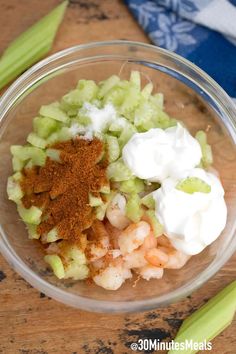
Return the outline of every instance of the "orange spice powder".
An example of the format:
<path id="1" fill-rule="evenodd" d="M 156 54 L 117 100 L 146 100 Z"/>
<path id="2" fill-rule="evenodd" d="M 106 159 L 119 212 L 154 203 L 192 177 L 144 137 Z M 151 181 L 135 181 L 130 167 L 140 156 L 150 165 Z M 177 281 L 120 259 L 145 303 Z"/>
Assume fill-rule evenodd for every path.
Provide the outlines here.
<path id="1" fill-rule="evenodd" d="M 40 207 L 43 209 L 42 220 L 37 229 L 40 235 L 44 235 L 56 226 L 59 236 L 63 239 L 73 241 L 78 241 L 84 231 L 90 227 L 95 217 L 92 208 L 89 204 L 89 193 L 97 194 L 103 185 L 108 183 L 106 176 L 106 172 L 107 162 L 101 159 L 104 149 L 103 142 L 96 138 L 90 141 L 79 138 L 55 144 L 50 148 L 56 149 L 60 151 L 60 162 L 54 161 L 48 157 L 44 167 L 35 167 L 24 170 L 24 177 L 20 185 L 25 193 L 22 201 L 25 207 L 28 208 L 33 205 Z"/>

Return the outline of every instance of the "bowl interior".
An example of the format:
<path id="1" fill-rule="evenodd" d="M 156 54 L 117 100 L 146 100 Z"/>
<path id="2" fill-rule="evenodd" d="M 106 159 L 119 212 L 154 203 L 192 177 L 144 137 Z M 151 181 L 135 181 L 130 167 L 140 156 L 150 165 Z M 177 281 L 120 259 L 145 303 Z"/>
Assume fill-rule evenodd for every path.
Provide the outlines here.
<path id="1" fill-rule="evenodd" d="M 72 293 L 90 299 L 116 302 L 123 301 L 145 300 L 165 295 L 190 282 L 222 256 L 227 248 L 233 236 L 236 204 L 236 186 L 235 182 L 236 160 L 235 146 L 230 137 L 218 114 L 211 108 L 209 103 L 187 84 L 174 77 L 169 73 L 149 65 L 145 62 L 118 59 L 100 60 L 79 63 L 71 61 L 69 65 L 62 70 L 58 70 L 34 86 L 8 110 L 1 127 L 0 154 L 0 173 L 1 177 L 0 188 L 0 221 L 4 235 L 12 252 L 18 257 L 35 273 L 40 277 L 68 293 Z M 12 174 L 11 159 L 9 149 L 12 144 L 24 144 L 27 135 L 32 129 L 32 119 L 36 116 L 40 106 L 59 99 L 64 94 L 74 87 L 79 79 L 90 79 L 98 81 L 103 80 L 113 74 L 120 74 L 122 78 L 128 78 L 133 69 L 142 71 L 143 85 L 151 79 L 155 86 L 154 91 L 164 93 L 165 99 L 165 109 L 172 117 L 182 120 L 190 130 L 193 135 L 200 129 L 208 129 L 209 141 L 213 149 L 214 159 L 214 166 L 219 172 L 226 193 L 225 197 L 228 209 L 228 220 L 226 228 L 218 240 L 200 254 L 191 258 L 189 262 L 181 270 L 166 270 L 164 276 L 161 280 L 154 280 L 148 281 L 140 280 L 134 285 L 135 276 L 132 280 L 126 282 L 118 291 L 111 292 L 85 282 L 59 281 L 53 276 L 43 261 L 43 250 L 37 241 L 28 240 L 26 230 L 17 213 L 15 204 L 7 200 L 6 189 L 7 177 Z"/>

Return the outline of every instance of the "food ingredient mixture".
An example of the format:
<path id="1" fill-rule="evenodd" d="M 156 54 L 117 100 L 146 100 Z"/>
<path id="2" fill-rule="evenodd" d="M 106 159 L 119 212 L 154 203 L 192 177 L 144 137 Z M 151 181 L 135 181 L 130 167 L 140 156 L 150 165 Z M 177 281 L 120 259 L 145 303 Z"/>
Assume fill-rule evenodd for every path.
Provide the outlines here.
<path id="1" fill-rule="evenodd" d="M 9 198 L 17 204 L 19 215 L 25 223 L 31 239 L 36 239 L 43 245 L 46 254 L 45 260 L 59 279 L 83 280 L 88 278 L 107 290 L 117 290 L 124 282 L 135 274 L 146 280 L 162 278 L 166 269 L 179 269 L 184 266 L 191 256 L 199 253 L 219 236 L 226 224 L 227 212 L 224 196 L 224 190 L 218 177 L 208 169 L 213 161 L 211 148 L 207 141 L 206 133 L 199 130 L 194 138 L 181 121 L 170 118 L 164 110 L 162 93 L 152 94 L 153 86 L 151 82 L 142 88 L 140 73 L 133 71 L 129 80 L 122 80 L 115 75 L 97 84 L 91 80 L 80 80 L 77 87 L 62 97 L 60 101 L 40 108 L 39 115 L 33 120 L 33 132 L 28 135 L 26 146 L 13 145 L 11 149 L 14 174 L 8 180 L 7 190 Z"/>

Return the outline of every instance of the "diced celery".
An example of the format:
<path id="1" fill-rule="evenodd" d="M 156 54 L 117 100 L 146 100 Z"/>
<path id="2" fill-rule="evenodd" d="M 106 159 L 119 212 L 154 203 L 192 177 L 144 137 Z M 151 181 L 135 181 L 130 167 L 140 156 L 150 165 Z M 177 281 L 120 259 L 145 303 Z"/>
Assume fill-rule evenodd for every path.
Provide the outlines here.
<path id="1" fill-rule="evenodd" d="M 206 193 L 210 193 L 211 191 L 211 186 L 201 179 L 196 177 L 189 177 L 181 181 L 177 184 L 176 189 L 177 189 L 186 193 L 191 194 L 196 193 L 194 192 Z"/>
<path id="2" fill-rule="evenodd" d="M 63 264 L 61 258 L 57 255 L 46 255 L 44 258 L 45 262 L 49 264 L 53 271 L 53 272 L 57 278 L 61 279 L 65 277 L 65 272 Z"/>
<path id="3" fill-rule="evenodd" d="M 40 238 L 40 234 L 38 233 L 37 232 L 37 225 L 33 224 L 26 224 L 27 230 L 28 230 L 28 234 L 30 239 L 38 239 Z"/>
<path id="4" fill-rule="evenodd" d="M 126 94 L 125 95 L 123 102 L 119 109 L 120 112 L 128 119 L 132 121 L 133 119 L 133 114 L 130 113 L 134 113 L 135 109 L 138 105 L 140 101 L 141 96 L 140 92 L 137 87 L 130 86 Z"/>
<path id="5" fill-rule="evenodd" d="M 102 221 L 104 219 L 106 212 L 107 207 L 108 205 L 108 201 L 107 203 L 103 203 L 103 204 L 97 207 L 96 208 L 96 217 L 97 219 Z"/>
<path id="6" fill-rule="evenodd" d="M 109 194 L 111 190 L 110 189 L 110 185 L 108 184 L 106 184 L 102 186 L 99 192 L 105 194 Z"/>
<path id="7" fill-rule="evenodd" d="M 34 130 L 38 136 L 44 139 L 46 139 L 49 135 L 55 131 L 56 131 L 59 126 L 60 123 L 59 123 L 54 119 L 47 117 L 36 117 L 35 119 L 34 117 L 33 124 Z"/>
<path id="8" fill-rule="evenodd" d="M 126 215 L 131 221 L 135 223 L 139 222 L 143 214 L 143 210 L 141 209 L 140 196 L 139 198 L 138 194 L 130 194 L 126 205 Z"/>
<path id="9" fill-rule="evenodd" d="M 151 120 L 152 118 L 156 113 L 154 107 L 148 102 L 141 102 L 140 104 L 135 111 L 134 118 L 134 123 L 136 127 L 141 126 L 146 122 Z M 154 127 L 154 124 L 153 125 Z"/>
<path id="10" fill-rule="evenodd" d="M 59 235 L 56 227 L 55 227 L 52 229 L 47 233 L 46 240 L 49 243 L 54 242 L 62 238 Z"/>
<path id="11" fill-rule="evenodd" d="M 140 72 L 138 71 L 132 70 L 131 72 L 130 79 L 130 83 L 133 84 L 139 91 L 141 88 L 141 79 Z"/>
<path id="12" fill-rule="evenodd" d="M 199 143 L 201 147 L 202 153 L 202 159 L 201 161 L 203 165 L 203 167 L 207 168 L 208 167 L 213 163 L 213 158 L 211 146 L 207 143 L 207 136 L 205 132 L 203 131 L 198 131 L 195 136 Z"/>
<path id="13" fill-rule="evenodd" d="M 17 157 L 15 156 L 14 155 L 12 159 L 12 163 L 13 171 L 15 172 L 20 171 L 22 170 L 24 166 L 24 162 Z"/>
<path id="14" fill-rule="evenodd" d="M 137 129 L 131 124 L 130 124 L 125 127 L 125 128 L 122 132 L 119 138 L 118 139 L 118 140 L 121 150 L 124 146 L 137 131 Z"/>
<path id="15" fill-rule="evenodd" d="M 32 160 L 31 158 L 30 161 L 29 159 L 27 163 L 26 163 L 24 168 L 27 169 L 31 169 L 34 165 L 33 161 Z"/>
<path id="16" fill-rule="evenodd" d="M 68 1 L 63 1 L 61 4 L 51 11 L 48 15 L 44 17 L 13 41 L 3 54 L 0 60 L 0 89 L 45 55 L 50 49 L 60 23 L 63 17 Z"/>
<path id="17" fill-rule="evenodd" d="M 36 133 L 32 132 L 28 135 L 27 140 L 27 142 L 36 147 L 44 149 L 46 147 L 47 143 L 46 141 L 38 136 L 37 135 Z"/>
<path id="18" fill-rule="evenodd" d="M 151 94 L 153 89 L 153 85 L 152 82 L 149 82 L 143 89 L 141 92 L 142 96 L 144 99 L 148 99 L 149 98 Z"/>
<path id="19" fill-rule="evenodd" d="M 89 270 L 88 266 L 84 264 L 80 265 L 79 265 L 75 262 L 71 262 L 66 266 L 65 271 L 65 279 L 71 278 L 74 280 L 82 280 L 87 278 L 89 274 Z"/>
<path id="20" fill-rule="evenodd" d="M 191 341 L 194 343 L 202 343 L 211 341 L 215 337 L 219 334 L 227 327 L 230 325 L 234 317 L 236 309 L 236 281 L 234 281 L 216 295 L 205 304 L 186 319 L 185 319 L 178 332 L 174 341 L 177 343 L 183 343 L 186 341 Z M 193 354 L 198 352 L 198 350 L 193 348 L 188 348 L 181 350 L 181 353 L 186 354 Z M 172 348 L 167 354 L 177 354 L 180 352 Z"/>
<path id="21" fill-rule="evenodd" d="M 35 165 L 43 166 L 45 164 L 46 156 L 45 152 L 41 149 L 36 147 L 28 146 L 12 145 L 11 148 L 11 152 L 13 155 L 13 156 L 18 158 L 23 161 L 25 161 L 29 159 L 33 159 L 32 160 Z"/>
<path id="22" fill-rule="evenodd" d="M 118 182 L 128 180 L 132 177 L 132 173 L 128 168 L 123 162 L 122 160 L 118 160 L 108 165 L 107 170 L 107 177 L 113 181 Z"/>
<path id="23" fill-rule="evenodd" d="M 121 182 L 119 190 L 124 193 L 139 193 L 143 191 L 144 189 L 144 183 L 141 179 L 137 178 L 136 178 Z"/>
<path id="24" fill-rule="evenodd" d="M 104 100 L 105 105 L 107 103 L 112 103 L 114 106 L 119 107 L 122 103 L 125 97 L 126 92 L 120 87 L 114 87 L 106 93 L 103 100 Z"/>
<path id="25" fill-rule="evenodd" d="M 155 237 L 157 237 L 163 234 L 163 227 L 158 220 L 155 214 L 155 211 L 153 210 L 148 210 L 145 212 L 145 216 L 150 224 L 153 231 Z"/>
<path id="26" fill-rule="evenodd" d="M 158 93 L 152 96 L 150 96 L 150 101 L 162 110 L 163 110 L 164 102 L 164 95 L 162 93 Z"/>
<path id="27" fill-rule="evenodd" d="M 7 185 L 7 189 L 8 199 L 14 201 L 15 203 L 19 203 L 20 199 L 22 198 L 24 194 L 18 182 L 15 181 L 13 176 L 9 177 L 8 178 Z"/>
<path id="28" fill-rule="evenodd" d="M 69 120 L 69 118 L 64 111 L 62 111 L 55 103 L 51 103 L 53 104 L 45 105 L 41 106 L 39 113 L 44 117 L 48 117 L 60 122 L 67 123 Z"/>
<path id="29" fill-rule="evenodd" d="M 41 220 L 42 210 L 34 206 L 32 206 L 28 209 L 24 208 L 23 205 L 18 205 L 17 208 L 20 216 L 24 222 L 30 224 L 34 224 L 38 225 L 40 222 Z"/>
<path id="30" fill-rule="evenodd" d="M 109 162 L 112 162 L 118 159 L 120 154 L 120 149 L 119 144 L 117 138 L 109 135 L 106 135 L 106 140 L 108 147 L 108 152 Z"/>
<path id="31" fill-rule="evenodd" d="M 53 133 L 48 137 L 47 142 L 48 145 L 51 145 L 57 142 L 67 141 L 68 140 L 72 138 L 72 133 L 68 127 L 63 127 L 57 132 Z"/>
<path id="32" fill-rule="evenodd" d="M 23 176 L 21 172 L 17 172 L 13 174 L 12 177 L 14 181 L 19 182 L 22 178 Z"/>
<path id="33" fill-rule="evenodd" d="M 141 203 L 147 207 L 147 208 L 151 209 L 155 209 L 155 201 L 154 201 L 152 193 L 151 193 L 149 194 L 148 194 L 141 199 Z"/>
<path id="34" fill-rule="evenodd" d="M 50 148 L 49 147 L 46 151 L 46 153 L 47 157 L 48 157 L 52 160 L 57 162 L 61 162 L 60 155 L 60 151 L 56 149 Z"/>
<path id="35" fill-rule="evenodd" d="M 89 204 L 91 207 L 95 207 L 99 206 L 103 204 L 103 202 L 101 198 L 102 197 L 96 197 L 91 194 L 89 194 Z"/>
<path id="36" fill-rule="evenodd" d="M 119 76 L 113 75 L 112 76 L 108 78 L 108 79 L 104 81 L 99 89 L 98 94 L 98 98 L 103 98 L 113 87 L 117 85 L 117 84 L 120 80 Z"/>
<path id="37" fill-rule="evenodd" d="M 89 102 L 94 99 L 95 99 L 98 91 L 98 87 L 94 81 L 92 80 L 79 80 L 78 85 L 77 83 L 77 88 L 79 91 L 79 99 L 81 103 L 88 102 Z"/>

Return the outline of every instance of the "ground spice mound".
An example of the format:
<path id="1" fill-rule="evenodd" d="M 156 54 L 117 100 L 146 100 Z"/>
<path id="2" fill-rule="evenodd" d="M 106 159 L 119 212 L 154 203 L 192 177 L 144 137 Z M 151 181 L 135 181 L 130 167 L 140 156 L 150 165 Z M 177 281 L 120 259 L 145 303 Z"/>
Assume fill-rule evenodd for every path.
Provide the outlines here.
<path id="1" fill-rule="evenodd" d="M 25 193 L 25 195 L 22 200 L 25 207 L 28 208 L 33 205 L 43 208 L 42 220 L 37 229 L 40 235 L 48 233 L 52 228 L 56 227 L 59 234 L 62 239 L 74 241 L 79 240 L 84 230 L 90 227 L 94 219 L 93 210 L 89 204 L 89 193 L 98 193 L 102 186 L 107 183 L 106 172 L 107 163 L 101 158 L 103 154 L 104 148 L 103 142 L 96 138 L 90 141 L 79 138 L 55 144 L 49 148 L 60 150 L 60 162 L 54 161 L 48 157 L 44 167 L 36 167 L 24 170 L 24 177 L 20 185 Z"/>

